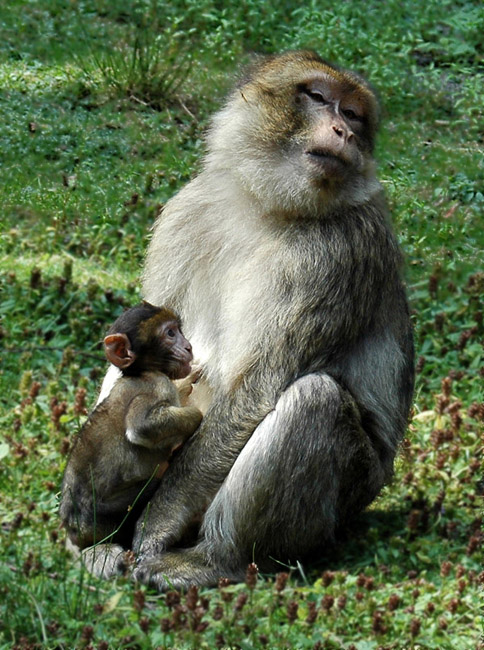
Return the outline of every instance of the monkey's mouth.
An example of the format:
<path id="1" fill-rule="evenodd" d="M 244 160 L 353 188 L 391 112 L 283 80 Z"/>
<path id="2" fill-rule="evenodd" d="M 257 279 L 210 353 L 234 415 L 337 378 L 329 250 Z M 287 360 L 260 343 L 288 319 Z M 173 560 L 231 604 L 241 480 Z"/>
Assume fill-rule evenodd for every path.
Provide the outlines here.
<path id="1" fill-rule="evenodd" d="M 343 158 L 337 155 L 333 152 L 325 149 L 316 148 L 305 151 L 305 155 L 312 165 L 318 167 L 320 172 L 326 176 L 340 176 L 345 174 L 349 163 Z"/>

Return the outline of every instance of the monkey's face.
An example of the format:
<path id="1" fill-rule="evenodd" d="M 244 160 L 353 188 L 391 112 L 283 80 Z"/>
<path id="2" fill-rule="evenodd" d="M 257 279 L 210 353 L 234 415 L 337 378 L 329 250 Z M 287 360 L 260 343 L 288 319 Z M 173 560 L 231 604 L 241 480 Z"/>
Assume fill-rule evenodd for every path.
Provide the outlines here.
<path id="1" fill-rule="evenodd" d="M 176 320 L 164 321 L 157 329 L 153 338 L 147 348 L 145 358 L 145 365 L 146 369 L 158 370 L 164 372 L 171 379 L 181 379 L 187 376 L 191 370 L 191 363 L 193 359 L 192 347 L 188 340 L 184 337 Z"/>
<path id="2" fill-rule="evenodd" d="M 315 184 L 340 183 L 364 171 L 366 160 L 372 150 L 372 134 L 368 128 L 368 119 L 369 107 L 365 95 L 358 91 L 357 87 L 326 74 L 320 73 L 298 84 L 295 100 L 295 111 L 300 113 L 301 129 L 295 128 L 294 141 L 308 168 L 309 177 Z"/>
<path id="3" fill-rule="evenodd" d="M 235 92 L 227 107 L 216 117 L 211 135 L 212 154 L 208 160 L 217 160 L 217 150 L 223 150 L 225 166 L 231 165 L 245 187 L 265 205 L 267 210 L 299 214 L 303 212 L 320 215 L 339 202 L 360 203 L 380 188 L 374 176 L 372 153 L 378 118 L 376 98 L 366 83 L 353 73 L 337 69 L 310 52 L 294 52 L 265 60 L 255 68 L 252 77 Z"/>

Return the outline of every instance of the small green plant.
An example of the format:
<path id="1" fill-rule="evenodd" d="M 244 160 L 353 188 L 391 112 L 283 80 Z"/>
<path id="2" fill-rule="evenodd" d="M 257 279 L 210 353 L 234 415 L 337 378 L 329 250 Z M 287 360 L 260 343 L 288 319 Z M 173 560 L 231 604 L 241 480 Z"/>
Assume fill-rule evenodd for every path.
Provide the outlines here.
<path id="1" fill-rule="evenodd" d="M 96 81 L 99 76 L 106 89 L 117 95 L 159 109 L 173 102 L 174 96 L 182 84 L 187 82 L 188 77 L 194 66 L 192 52 L 186 41 L 188 34 L 178 31 L 175 23 L 163 29 L 156 23 L 148 25 L 140 24 L 131 29 L 126 41 L 119 42 L 114 48 L 92 53 L 91 57 L 86 64 L 81 59 L 79 63 L 91 81 Z"/>

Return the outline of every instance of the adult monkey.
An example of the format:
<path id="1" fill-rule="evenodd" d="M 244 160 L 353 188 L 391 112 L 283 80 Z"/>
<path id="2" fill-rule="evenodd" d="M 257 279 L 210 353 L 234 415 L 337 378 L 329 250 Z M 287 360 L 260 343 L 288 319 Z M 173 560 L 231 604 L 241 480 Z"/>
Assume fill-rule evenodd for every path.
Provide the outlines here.
<path id="1" fill-rule="evenodd" d="M 251 558 L 265 567 L 270 557 L 289 562 L 313 553 L 331 541 L 336 526 L 372 501 L 391 474 L 396 450 L 404 432 L 413 388 L 413 345 L 407 305 L 399 273 L 400 253 L 389 224 L 371 156 L 379 113 L 375 96 L 363 78 L 325 62 L 313 52 L 299 51 L 260 60 L 215 117 L 208 138 L 208 151 L 201 174 L 168 202 L 156 226 L 146 260 L 143 290 L 148 302 L 168 305 L 180 313 L 211 392 L 211 401 L 198 432 L 189 440 L 163 477 L 162 485 L 138 526 L 133 547 L 141 549 L 134 577 L 158 587 L 214 584 L 219 576 L 240 577 Z M 186 525 L 207 506 L 199 542 L 193 549 L 174 549 Z"/>

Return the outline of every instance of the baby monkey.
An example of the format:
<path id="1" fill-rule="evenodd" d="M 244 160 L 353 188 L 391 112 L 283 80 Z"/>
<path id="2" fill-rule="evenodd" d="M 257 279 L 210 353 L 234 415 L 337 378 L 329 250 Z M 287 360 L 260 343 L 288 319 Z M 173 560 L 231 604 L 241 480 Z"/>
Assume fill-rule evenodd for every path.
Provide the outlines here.
<path id="1" fill-rule="evenodd" d="M 184 405 L 200 372 L 191 372 L 192 347 L 182 333 L 176 314 L 169 309 L 142 302 L 122 314 L 113 324 L 104 340 L 105 353 L 109 361 L 121 370 L 122 376 L 117 380 L 108 396 L 96 406 L 77 436 L 64 474 L 60 515 L 70 540 L 81 549 L 104 540 L 129 546 L 136 521 L 158 486 L 173 451 L 195 432 L 203 417 L 198 408 Z M 172 380 L 186 379 L 176 387 Z"/>

